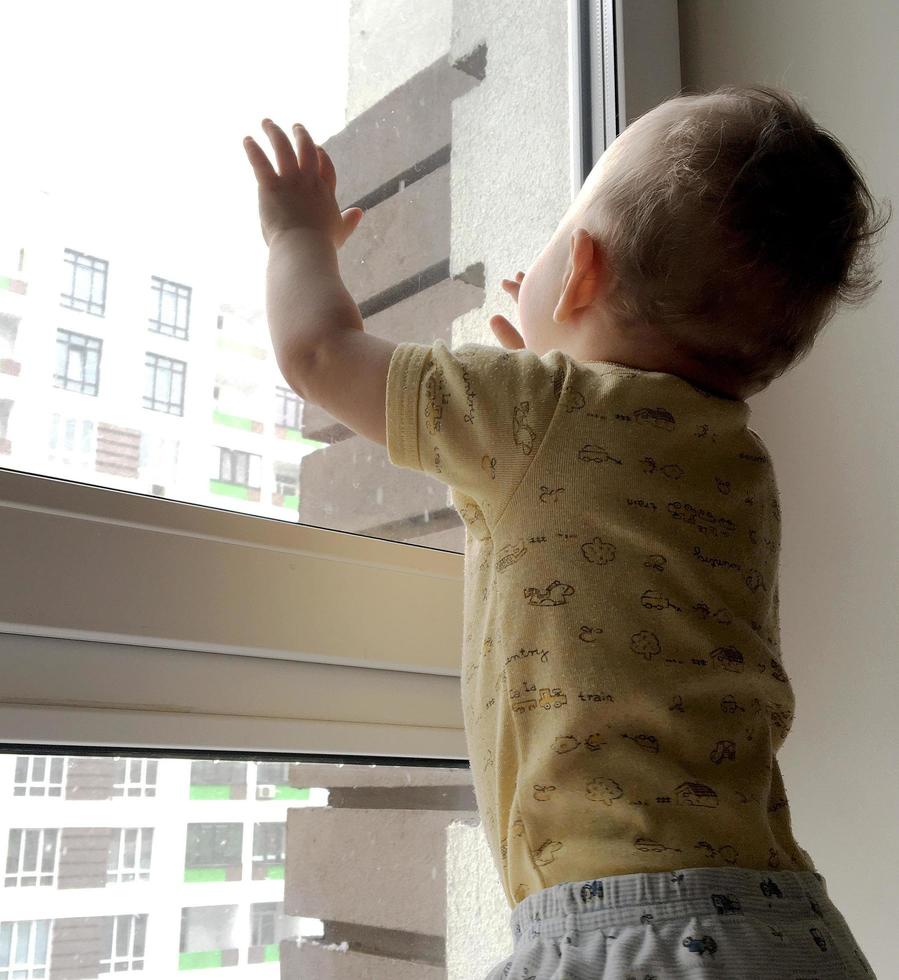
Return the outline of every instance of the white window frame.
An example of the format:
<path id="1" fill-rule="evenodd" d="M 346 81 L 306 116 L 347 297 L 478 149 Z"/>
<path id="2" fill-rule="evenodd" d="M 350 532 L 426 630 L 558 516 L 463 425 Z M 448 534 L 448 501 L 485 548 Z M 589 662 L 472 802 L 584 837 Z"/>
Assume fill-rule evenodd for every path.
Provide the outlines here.
<path id="1" fill-rule="evenodd" d="M 106 884 L 130 883 L 150 880 L 152 857 L 153 827 L 122 827 L 113 829 L 113 840 L 110 847 L 110 858 L 113 858 L 112 846 L 115 846 L 114 859 L 108 863 Z M 134 850 L 132 863 L 126 862 L 126 840 L 129 835 L 134 835 Z M 149 854 L 146 862 L 143 861 L 143 845 L 145 840 L 149 841 Z"/>
<path id="2" fill-rule="evenodd" d="M 68 759 L 64 756 L 37 756 L 21 755 L 16 757 L 14 772 L 13 789 L 13 796 L 20 799 L 40 797 L 51 799 L 64 799 Z M 20 759 L 24 759 L 26 766 L 26 777 L 24 782 L 17 780 L 15 774 Z M 53 763 L 58 760 L 62 763 L 62 770 L 59 782 L 51 781 Z M 36 779 L 34 775 L 35 766 L 42 762 L 44 766 L 44 774 L 42 779 Z M 50 789 L 58 789 L 59 793 L 51 793 Z"/>
<path id="3" fill-rule="evenodd" d="M 8 966 L 0 964 L 0 980 L 20 980 L 45 980 L 48 976 L 49 967 L 48 963 L 52 928 L 52 920 L 48 919 L 34 920 L 2 921 L 0 927 L 11 926 L 10 945 L 10 958 Z M 27 947 L 27 961 L 14 961 L 15 952 L 18 946 L 19 934 L 23 927 L 27 927 L 29 931 Z M 41 963 L 36 962 L 36 952 L 38 929 L 42 924 L 46 926 L 47 936 L 44 945 L 44 959 Z"/>
<path id="4" fill-rule="evenodd" d="M 143 971 L 146 948 L 146 936 L 147 914 L 138 915 L 120 915 L 112 916 L 111 944 L 108 957 L 101 958 L 99 974 L 130 972 L 137 970 Z M 137 925 L 143 919 L 144 941 L 144 954 L 136 958 L 134 950 Z M 119 932 L 123 929 L 128 929 L 127 944 L 127 953 L 121 957 L 116 951 Z M 126 970 L 118 969 L 123 965 L 127 966 Z"/>
<path id="5" fill-rule="evenodd" d="M 0 470 L 0 651 L 6 668 L 0 705 L 0 743 L 147 749 L 207 749 L 445 760 L 467 759 L 459 686 L 463 622 L 463 554 L 273 520 L 11 470 Z M 569 0 L 573 193 L 620 125 L 680 89 L 675 0 Z"/>
<path id="6" fill-rule="evenodd" d="M 156 790 L 158 774 L 158 760 L 145 758 L 124 758 L 123 782 L 114 782 L 112 792 L 112 798 L 152 798 L 156 796 Z M 148 770 L 152 767 L 155 777 L 151 783 L 148 779 Z M 136 779 L 132 778 L 133 770 L 137 770 Z"/>
<path id="7" fill-rule="evenodd" d="M 3 888 L 55 887 L 57 883 L 62 830 L 57 828 L 10 827 L 7 836 L 7 852 L 3 867 Z M 36 865 L 33 871 L 24 869 L 23 864 L 25 859 L 27 835 L 38 834 Z M 50 872 L 43 871 L 43 854 L 46 841 L 46 835 L 51 832 L 55 834 L 53 853 L 53 866 Z M 12 872 L 8 870 L 10 858 L 13 854 L 9 849 L 9 841 L 14 831 L 19 831 L 19 851 L 17 857 L 17 870 Z M 21 879 L 32 876 L 36 879 L 33 885 L 24 885 Z M 47 877 L 51 878 L 49 882 L 40 880 Z M 4 891 L 0 891 L 1 897 Z"/>

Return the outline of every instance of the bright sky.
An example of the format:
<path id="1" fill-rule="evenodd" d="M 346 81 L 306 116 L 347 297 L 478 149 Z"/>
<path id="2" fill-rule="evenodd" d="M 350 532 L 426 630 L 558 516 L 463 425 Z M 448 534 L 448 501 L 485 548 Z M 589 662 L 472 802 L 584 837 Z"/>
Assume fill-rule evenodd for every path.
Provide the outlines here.
<path id="1" fill-rule="evenodd" d="M 113 230 L 125 243 L 136 236 L 159 245 L 159 254 L 204 259 L 206 268 L 229 292 L 220 299 L 263 304 L 266 251 L 259 227 L 255 179 L 241 141 L 249 134 L 274 158 L 260 121 L 269 115 L 290 135 L 290 123 L 301 120 L 319 144 L 345 125 L 348 0 L 78 0 L 21 0 L 3 4 L 0 52 L 0 91 L 4 92 L 0 173 L 6 204 L 0 206 L 0 222 L 8 208 L 12 188 L 50 191 L 56 212 L 66 210 L 75 228 L 98 226 Z M 166 276 L 162 268 L 146 272 Z"/>

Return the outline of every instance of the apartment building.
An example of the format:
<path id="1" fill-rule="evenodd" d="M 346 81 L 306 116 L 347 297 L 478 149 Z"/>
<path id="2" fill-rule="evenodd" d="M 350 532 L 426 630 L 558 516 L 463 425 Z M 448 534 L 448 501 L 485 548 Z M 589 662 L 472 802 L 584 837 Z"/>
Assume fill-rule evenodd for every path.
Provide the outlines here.
<path id="1" fill-rule="evenodd" d="M 173 276 L 164 256 L 136 255 L 115 238 L 100 239 L 95 230 L 69 227 L 56 216 L 49 194 L 34 194 L 20 224 L 4 223 L 0 253 L 0 464 L 22 470 L 281 519 L 295 520 L 299 503 L 299 464 L 303 455 L 323 445 L 302 437 L 302 401 L 285 382 L 275 362 L 263 310 L 221 301 L 215 285 L 183 269 Z"/>

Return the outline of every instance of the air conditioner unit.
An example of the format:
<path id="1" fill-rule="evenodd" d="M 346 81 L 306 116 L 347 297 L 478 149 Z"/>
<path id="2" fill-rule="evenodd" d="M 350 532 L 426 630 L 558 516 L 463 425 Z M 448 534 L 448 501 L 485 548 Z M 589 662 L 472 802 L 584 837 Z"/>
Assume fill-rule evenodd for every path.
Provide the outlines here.
<path id="1" fill-rule="evenodd" d="M 272 784 L 258 784 L 256 791 L 256 799 L 274 799 L 276 795 L 277 787 Z"/>

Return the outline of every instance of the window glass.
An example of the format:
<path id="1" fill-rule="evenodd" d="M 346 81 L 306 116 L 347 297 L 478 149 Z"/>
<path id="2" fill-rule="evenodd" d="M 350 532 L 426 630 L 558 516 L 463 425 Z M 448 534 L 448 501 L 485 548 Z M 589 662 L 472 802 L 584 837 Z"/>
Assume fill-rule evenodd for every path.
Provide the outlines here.
<path id="1" fill-rule="evenodd" d="M 102 918 L 102 955 L 99 962 L 99 974 L 142 971 L 144 967 L 144 953 L 148 915 L 126 915 L 106 916 Z"/>
<path id="2" fill-rule="evenodd" d="M 108 854 L 107 883 L 119 883 L 149 880 L 152 854 L 153 828 L 113 828 Z"/>
<path id="3" fill-rule="evenodd" d="M 219 881 L 241 879 L 241 850 L 243 827 L 241 823 L 192 823 L 187 826 L 187 839 L 185 859 L 185 881 Z"/>
<path id="4" fill-rule="evenodd" d="M 29 977 L 35 980 L 48 977 L 47 965 L 48 940 L 50 928 L 50 919 L 0 922 L 0 980 L 24 980 Z"/>
<path id="5" fill-rule="evenodd" d="M 516 7 L 449 0 L 332 0 L 322 4 L 259 0 L 249 18 L 242 4 L 128 3 L 63 4 L 32 0 L 4 8 L 3 31 L 13 39 L 0 60 L 0 87 L 17 95 L 4 104 L 3 130 L 16 151 L 0 155 L 0 179 L 17 193 L 6 196 L 0 234 L 0 316 L 16 319 L 15 368 L 0 360 L 0 395 L 8 401 L 0 463 L 6 467 L 259 516 L 462 551 L 465 530 L 442 482 L 386 464 L 386 449 L 352 433 L 335 418 L 295 397 L 277 365 L 266 319 L 265 282 L 267 251 L 260 233 L 256 183 L 241 141 L 249 133 L 273 156 L 260 121 L 269 115 L 286 130 L 301 120 L 336 162 L 339 206 L 361 205 L 366 216 L 341 253 L 341 271 L 371 333 L 396 341 L 497 344 L 488 325 L 490 314 L 515 315 L 499 281 L 530 265 L 570 201 L 568 4 L 531 4 L 523 27 Z M 62 448 L 59 428 L 71 422 L 79 428 L 75 445 Z M 3 330 L 0 358 L 13 342 Z M 71 99 L 72 86 L 94 98 Z"/>
<path id="6" fill-rule="evenodd" d="M 0 752 L 0 870 L 6 871 L 0 892 L 0 978 L 67 976 L 77 962 L 79 978 L 134 972 L 153 978 L 174 976 L 175 971 L 230 966 L 234 977 L 323 976 L 362 976 L 351 959 L 324 965 L 320 956 L 335 948 L 384 950 L 384 975 L 415 975 L 416 964 L 440 965 L 445 954 L 446 888 L 446 836 L 451 823 L 477 821 L 469 769 L 434 766 L 371 765 L 337 762 L 25 755 Z M 59 797 L 17 795 L 17 787 L 61 777 L 64 789 Z M 242 797 L 193 795 L 196 787 L 238 784 L 247 790 Z M 397 896 L 372 915 L 371 893 Z"/>

